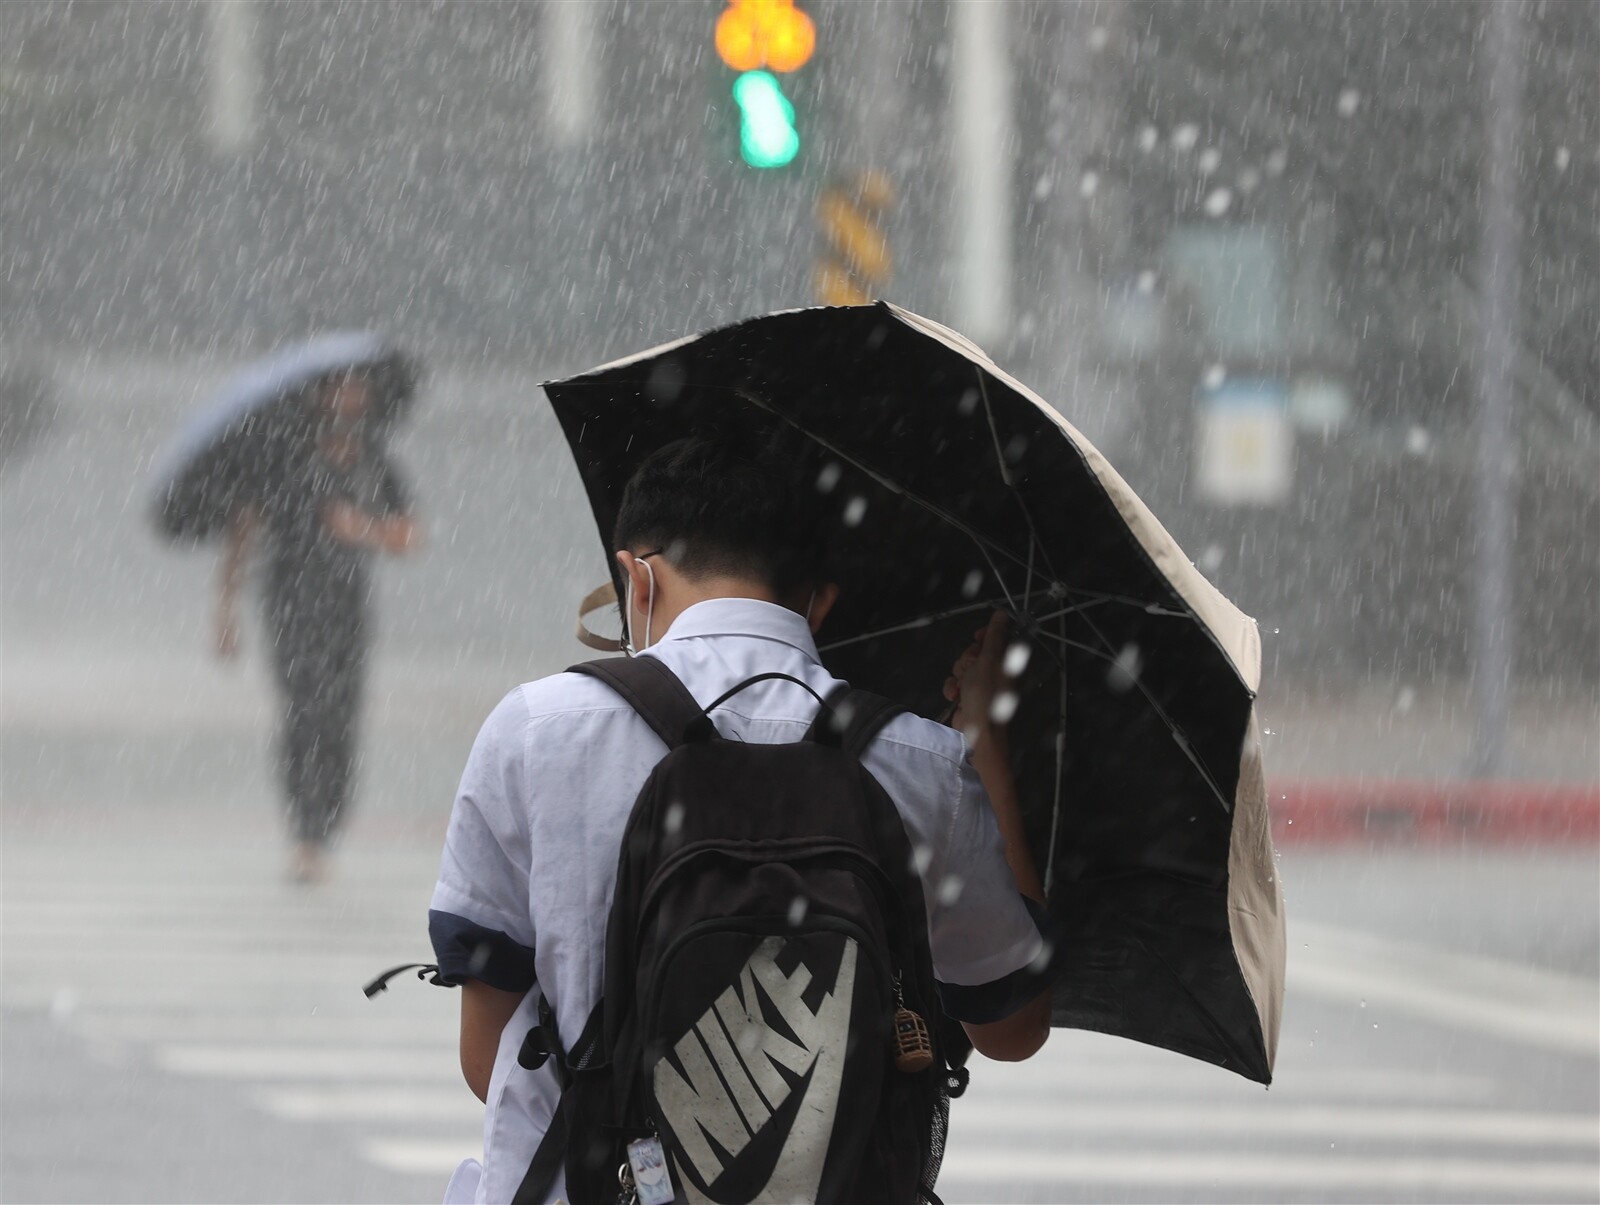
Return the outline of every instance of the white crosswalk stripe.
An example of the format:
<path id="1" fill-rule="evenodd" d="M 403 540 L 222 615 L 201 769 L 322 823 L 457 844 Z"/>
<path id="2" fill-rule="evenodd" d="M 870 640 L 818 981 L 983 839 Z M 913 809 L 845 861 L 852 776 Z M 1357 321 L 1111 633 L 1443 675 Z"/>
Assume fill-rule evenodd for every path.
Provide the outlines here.
<path id="1" fill-rule="evenodd" d="M 483 1110 L 462 1084 L 455 1053 L 456 997 L 403 976 L 373 1002 L 362 997 L 360 985 L 388 965 L 426 954 L 424 917 L 436 852 L 421 845 L 349 852 L 331 884 L 305 891 L 274 880 L 276 848 L 245 847 L 205 857 L 33 839 L 22 857 L 9 850 L 3 889 L 3 1003 L 9 1007 L 46 1008 L 88 1042 L 126 1047 L 158 1072 L 232 1084 L 262 1112 L 286 1121 L 341 1128 L 362 1160 L 416 1178 L 423 1198 L 439 1190 L 456 1163 L 479 1150 Z M 975 1062 L 972 1088 L 952 1106 L 951 1134 L 939 1190 L 945 1201 L 1159 1199 L 1196 1191 L 1231 1200 L 1364 1199 L 1600 1200 L 1600 1119 L 1588 1112 L 1510 1104 L 1503 1074 L 1471 1067 L 1408 1066 L 1394 1060 L 1280 1059 L 1279 1083 L 1269 1093 L 1214 1068 L 1097 1035 L 1059 1031 L 1039 1056 L 1017 1067 Z M 1300 980 L 1324 985 L 1383 968 L 1393 952 L 1378 948 L 1364 964 L 1362 942 L 1349 940 L 1324 965 L 1301 955 Z M 1529 979 L 1500 987 L 1555 1002 L 1567 1024 L 1588 998 L 1568 982 Z M 1310 1043 L 1291 1032 L 1283 1048 L 1304 1052 Z"/>

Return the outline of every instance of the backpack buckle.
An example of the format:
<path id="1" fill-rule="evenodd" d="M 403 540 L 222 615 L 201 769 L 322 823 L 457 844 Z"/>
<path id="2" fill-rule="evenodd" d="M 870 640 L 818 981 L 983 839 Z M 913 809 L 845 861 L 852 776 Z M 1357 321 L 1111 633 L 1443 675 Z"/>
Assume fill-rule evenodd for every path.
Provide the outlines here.
<path id="1" fill-rule="evenodd" d="M 541 1027 L 535 1026 L 529 1030 L 522 1043 L 517 1056 L 517 1060 L 520 1066 L 529 1071 L 535 1071 L 543 1066 L 552 1053 L 545 1033 Z"/>

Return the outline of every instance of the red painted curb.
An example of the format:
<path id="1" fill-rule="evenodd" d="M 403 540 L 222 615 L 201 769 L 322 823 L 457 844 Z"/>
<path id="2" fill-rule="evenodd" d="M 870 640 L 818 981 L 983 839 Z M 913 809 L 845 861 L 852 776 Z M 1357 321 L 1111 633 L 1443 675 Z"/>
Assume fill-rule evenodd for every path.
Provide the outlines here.
<path id="1" fill-rule="evenodd" d="M 1449 841 L 1579 844 L 1600 842 L 1600 784 L 1434 780 L 1349 779 L 1268 782 L 1274 842 L 1279 845 L 1399 841 L 1426 843 Z"/>

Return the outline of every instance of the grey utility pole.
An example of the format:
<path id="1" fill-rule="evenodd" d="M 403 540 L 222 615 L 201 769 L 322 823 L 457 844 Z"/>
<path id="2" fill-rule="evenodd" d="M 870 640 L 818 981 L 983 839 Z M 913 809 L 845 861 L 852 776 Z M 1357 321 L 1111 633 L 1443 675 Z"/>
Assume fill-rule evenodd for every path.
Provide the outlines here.
<path id="1" fill-rule="evenodd" d="M 597 28 L 599 6 L 592 0 L 547 0 L 542 12 L 544 43 L 540 64 L 546 125 L 554 145 L 563 148 L 582 147 L 593 133 L 599 99 L 596 57 L 602 50 Z"/>
<path id="2" fill-rule="evenodd" d="M 1477 519 L 1477 588 L 1473 651 L 1476 730 L 1471 769 L 1487 778 L 1506 771 L 1508 703 L 1514 657 L 1513 559 L 1512 530 L 1516 495 L 1515 368 L 1520 349 L 1521 219 L 1518 207 L 1517 156 L 1523 109 L 1524 38 L 1520 0 L 1497 0 L 1488 8 L 1484 41 L 1485 71 L 1482 228 L 1478 266 L 1481 332 L 1478 410 Z"/>

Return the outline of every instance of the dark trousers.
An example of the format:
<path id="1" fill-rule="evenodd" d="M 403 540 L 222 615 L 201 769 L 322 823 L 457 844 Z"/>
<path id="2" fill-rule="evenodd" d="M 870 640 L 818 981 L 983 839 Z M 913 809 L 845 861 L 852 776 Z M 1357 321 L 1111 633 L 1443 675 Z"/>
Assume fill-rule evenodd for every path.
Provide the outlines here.
<path id="1" fill-rule="evenodd" d="M 273 658 L 283 707 L 278 750 L 283 775 L 292 835 L 299 841 L 322 844 L 336 831 L 349 798 L 364 673 L 365 639 L 360 612 L 348 615 L 286 615 L 279 611 Z"/>

